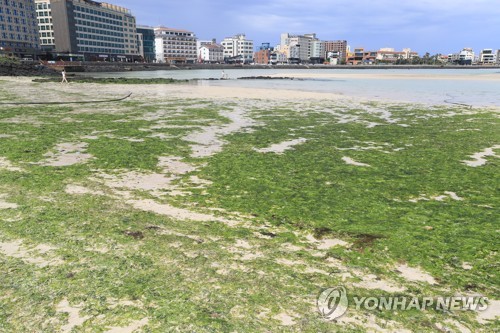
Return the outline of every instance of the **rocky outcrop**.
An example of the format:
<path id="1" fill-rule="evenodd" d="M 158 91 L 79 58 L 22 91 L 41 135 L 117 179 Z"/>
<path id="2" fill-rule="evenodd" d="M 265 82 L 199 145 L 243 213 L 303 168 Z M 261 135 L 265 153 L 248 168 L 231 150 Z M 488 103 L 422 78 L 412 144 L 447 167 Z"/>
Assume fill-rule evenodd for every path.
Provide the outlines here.
<path id="1" fill-rule="evenodd" d="M 27 63 L 5 62 L 0 62 L 0 76 L 44 76 L 61 75 L 57 71 L 37 63 Z"/>

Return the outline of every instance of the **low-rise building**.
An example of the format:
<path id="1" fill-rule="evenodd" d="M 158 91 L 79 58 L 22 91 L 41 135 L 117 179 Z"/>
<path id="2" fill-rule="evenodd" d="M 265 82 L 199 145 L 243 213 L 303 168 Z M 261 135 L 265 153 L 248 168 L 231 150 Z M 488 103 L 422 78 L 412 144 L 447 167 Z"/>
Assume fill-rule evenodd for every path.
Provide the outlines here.
<path id="1" fill-rule="evenodd" d="M 375 51 L 365 51 L 364 48 L 355 48 L 353 52 L 349 52 L 346 61 L 347 64 L 354 65 L 366 65 L 373 64 L 376 60 L 377 56 L 377 52 Z"/>
<path id="2" fill-rule="evenodd" d="M 481 50 L 479 58 L 479 63 L 484 64 L 492 64 L 496 63 L 496 53 L 492 50 L 494 49 L 485 49 Z"/>
<path id="3" fill-rule="evenodd" d="M 197 58 L 197 42 L 195 34 L 193 32 L 185 30 L 175 29 L 164 27 L 158 27 L 154 29 L 155 31 L 155 44 L 156 58 L 157 62 L 164 62 L 173 64 L 178 63 L 195 63 Z"/>
<path id="4" fill-rule="evenodd" d="M 222 45 L 216 43 L 215 38 L 211 41 L 198 41 L 198 61 L 201 63 L 222 63 L 224 60 L 224 49 Z"/>
<path id="5" fill-rule="evenodd" d="M 458 55 L 458 64 L 463 65 L 472 65 L 475 59 L 475 55 L 472 49 L 473 48 L 464 48 Z"/>
<path id="6" fill-rule="evenodd" d="M 395 63 L 401 60 L 410 60 L 416 57 L 418 57 L 418 53 L 416 52 L 410 51 L 412 50 L 408 48 L 401 50 L 403 51 L 396 51 L 392 48 L 383 48 L 378 51 L 376 56 L 376 60 L 380 62 L 391 63 Z"/>
<path id="7" fill-rule="evenodd" d="M 270 43 L 262 43 L 258 51 L 254 53 L 254 62 L 257 64 L 263 64 L 267 65 L 272 63 L 271 59 L 272 57 L 271 56 L 274 52 L 274 48 L 270 46 Z M 275 56 L 274 58 L 274 62 L 275 62 L 277 58 Z"/>
<path id="8" fill-rule="evenodd" d="M 232 37 L 227 37 L 220 43 L 224 48 L 224 58 L 226 62 L 250 63 L 253 62 L 254 49 L 254 45 L 252 40 L 248 40 L 245 34 L 238 34 Z"/>
<path id="9" fill-rule="evenodd" d="M 38 24 L 36 18 L 36 12 L 34 0 L 24 0 L 8 1 L 0 1 L 0 50 L 4 53 L 13 54 L 22 57 L 29 57 L 34 59 L 39 48 L 39 41 Z"/>

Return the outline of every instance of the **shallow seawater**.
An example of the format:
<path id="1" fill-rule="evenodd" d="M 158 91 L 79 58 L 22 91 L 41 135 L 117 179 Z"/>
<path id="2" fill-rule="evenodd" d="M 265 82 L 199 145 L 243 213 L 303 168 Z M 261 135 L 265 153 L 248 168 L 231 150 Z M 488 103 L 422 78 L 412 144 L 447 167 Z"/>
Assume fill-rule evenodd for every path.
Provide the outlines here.
<path id="1" fill-rule="evenodd" d="M 479 106 L 500 106 L 500 73 L 495 69 L 372 69 L 365 70 L 355 69 L 289 69 L 271 68 L 269 69 L 225 69 L 230 80 L 213 80 L 221 77 L 221 70 L 181 70 L 109 73 L 91 73 L 87 75 L 99 77 L 158 78 L 191 79 L 203 79 L 197 84 L 209 86 L 222 86 L 269 89 L 280 89 L 318 92 L 365 98 L 373 100 L 385 100 L 431 104 L 461 103 Z M 281 76 L 298 76 L 293 80 L 236 80 L 241 77 L 258 76 Z"/>

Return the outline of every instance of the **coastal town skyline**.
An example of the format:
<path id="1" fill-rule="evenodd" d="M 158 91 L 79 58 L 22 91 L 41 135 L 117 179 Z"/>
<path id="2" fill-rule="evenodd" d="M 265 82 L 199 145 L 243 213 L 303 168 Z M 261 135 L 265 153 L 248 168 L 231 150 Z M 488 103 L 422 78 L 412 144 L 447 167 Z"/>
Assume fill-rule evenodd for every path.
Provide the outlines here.
<path id="1" fill-rule="evenodd" d="M 278 44 L 281 32 L 290 32 L 295 34 L 316 33 L 324 40 L 347 40 L 351 48 L 362 47 L 368 50 L 376 50 L 389 47 L 396 49 L 410 48 L 421 54 L 447 54 L 456 52 L 466 47 L 478 50 L 499 47 L 495 43 L 495 29 L 489 29 L 484 27 L 494 26 L 495 20 L 500 14 L 500 8 L 491 5 L 491 1 L 477 1 L 473 3 L 462 1 L 424 1 L 412 3 L 399 3 L 383 0 L 374 5 L 364 1 L 354 3 L 341 0 L 333 1 L 315 0 L 307 2 L 296 2 L 274 1 L 270 3 L 259 1 L 248 4 L 224 1 L 206 2 L 199 1 L 171 2 L 167 3 L 154 0 L 139 3 L 129 0 L 120 0 L 113 3 L 129 8 L 136 17 L 138 24 L 153 26 L 164 26 L 193 31 L 199 39 L 208 39 L 215 38 L 219 40 L 238 33 L 245 33 L 249 39 L 253 40 L 255 46 L 265 43 Z M 157 13 L 176 13 L 163 15 Z"/>

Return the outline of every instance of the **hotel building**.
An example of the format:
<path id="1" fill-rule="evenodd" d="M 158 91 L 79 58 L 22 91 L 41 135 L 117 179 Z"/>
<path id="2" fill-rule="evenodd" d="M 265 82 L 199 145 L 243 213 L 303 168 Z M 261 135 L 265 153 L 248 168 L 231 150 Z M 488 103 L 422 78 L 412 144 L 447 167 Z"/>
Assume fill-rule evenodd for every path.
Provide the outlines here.
<path id="1" fill-rule="evenodd" d="M 247 40 L 245 34 L 238 34 L 232 37 L 227 37 L 220 43 L 224 48 L 224 59 L 227 61 L 236 62 L 249 63 L 253 62 L 254 48 L 254 44 L 252 40 Z"/>
<path id="2" fill-rule="evenodd" d="M 158 27 L 154 29 L 155 33 L 155 39 L 156 61 L 159 62 L 164 62 L 173 64 L 178 63 L 195 63 L 197 58 L 197 40 L 195 34 L 191 31 L 175 29 L 163 27 Z"/>
<path id="3" fill-rule="evenodd" d="M 136 26 L 136 21 L 130 10 L 116 5 L 88 0 L 36 0 L 38 22 L 43 49 L 55 52 L 58 58 L 65 58 L 95 61 L 132 61 L 140 59 Z"/>
<path id="4" fill-rule="evenodd" d="M 0 2 L 0 50 L 4 53 L 14 54 L 21 57 L 29 57 L 34 59 L 36 52 L 39 47 L 38 26 L 36 19 L 36 12 L 33 0 L 4 0 Z"/>

